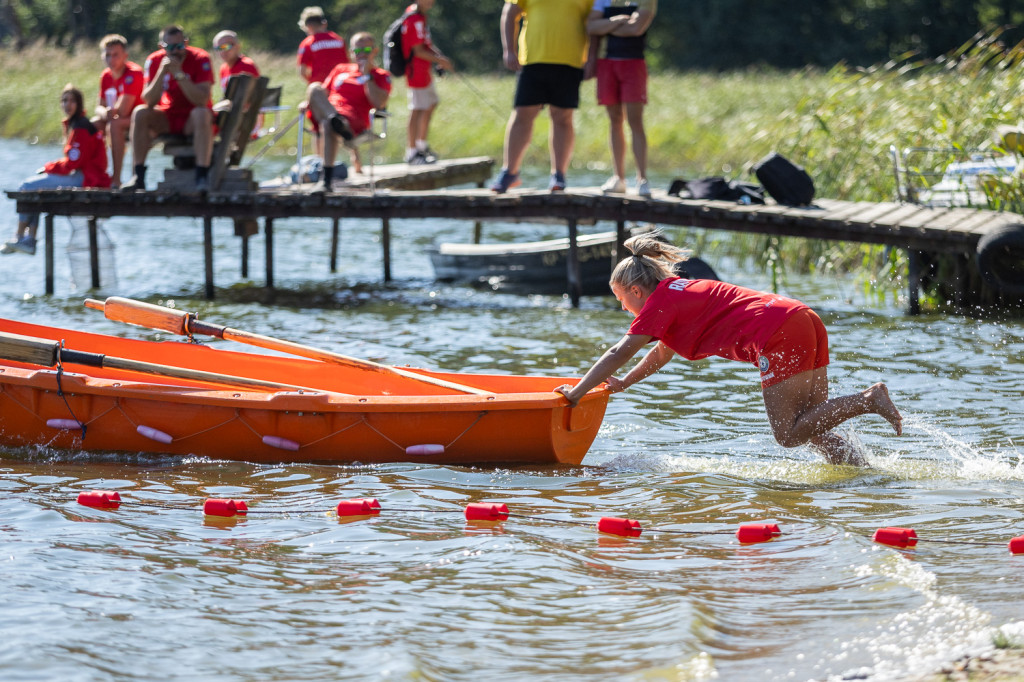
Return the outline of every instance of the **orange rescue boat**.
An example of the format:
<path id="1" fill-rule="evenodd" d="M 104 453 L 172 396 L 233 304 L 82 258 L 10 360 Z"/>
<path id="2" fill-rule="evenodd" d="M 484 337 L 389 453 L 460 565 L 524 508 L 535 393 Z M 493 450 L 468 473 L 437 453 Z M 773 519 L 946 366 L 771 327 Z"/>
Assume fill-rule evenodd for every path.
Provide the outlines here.
<path id="1" fill-rule="evenodd" d="M 6 352 L 0 362 L 0 446 L 38 445 L 67 450 L 146 452 L 259 462 L 371 463 L 408 461 L 467 465 L 580 464 L 598 433 L 610 394 L 606 386 L 590 391 L 574 409 L 552 389 L 567 382 L 565 378 L 449 373 L 402 367 L 406 376 L 311 360 L 231 351 L 185 342 L 135 340 L 0 319 L 4 348 L 21 348 L 23 336 L 33 339 L 32 356 L 55 352 L 55 363 Z M 87 354 L 108 359 L 100 367 L 85 360 Z M 447 383 L 479 390 L 472 394 L 443 385 Z"/>

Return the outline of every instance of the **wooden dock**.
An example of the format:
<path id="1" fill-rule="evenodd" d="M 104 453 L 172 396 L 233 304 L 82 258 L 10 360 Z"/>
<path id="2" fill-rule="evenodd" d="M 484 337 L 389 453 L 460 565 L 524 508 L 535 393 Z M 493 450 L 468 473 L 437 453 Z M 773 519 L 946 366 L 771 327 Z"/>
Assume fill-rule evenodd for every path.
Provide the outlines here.
<path id="1" fill-rule="evenodd" d="M 1018 297 L 1024 289 L 1024 245 L 1024 215 L 967 208 L 935 208 L 892 202 L 854 202 L 820 199 L 813 206 L 798 208 L 776 205 L 744 205 L 733 202 L 681 199 L 657 191 L 650 200 L 628 195 L 603 195 L 598 188 L 572 188 L 564 194 L 515 189 L 501 196 L 480 187 L 494 170 L 491 159 L 462 159 L 445 165 L 411 167 L 392 178 L 385 178 L 382 167 L 371 192 L 366 186 L 343 189 L 328 194 L 312 194 L 298 187 L 206 195 L 172 194 L 156 192 L 127 194 L 98 190 L 74 189 L 7 193 L 16 202 L 18 211 L 46 213 L 47 292 L 52 294 L 52 215 L 73 215 L 97 218 L 120 216 L 203 217 L 207 264 L 206 296 L 212 297 L 212 219 L 263 220 L 267 287 L 273 287 L 273 220 L 303 216 L 333 218 L 331 253 L 332 269 L 336 263 L 339 223 L 344 217 L 381 219 L 384 279 L 390 280 L 390 220 L 404 218 L 444 218 L 474 220 L 563 220 L 567 227 L 570 249 L 566 287 L 575 305 L 580 299 L 576 237 L 580 222 L 615 221 L 621 239 L 625 237 L 627 221 L 698 227 L 763 234 L 888 245 L 906 250 L 910 255 L 908 286 L 911 312 L 916 312 L 921 280 L 929 256 L 944 256 L 953 259 L 953 297 L 961 307 L 971 307 L 984 283 L 975 269 L 980 242 L 993 235 L 1010 234 L 1009 265 L 1002 259 L 1006 289 L 994 295 Z M 477 184 L 475 189 L 436 189 L 451 184 Z"/>

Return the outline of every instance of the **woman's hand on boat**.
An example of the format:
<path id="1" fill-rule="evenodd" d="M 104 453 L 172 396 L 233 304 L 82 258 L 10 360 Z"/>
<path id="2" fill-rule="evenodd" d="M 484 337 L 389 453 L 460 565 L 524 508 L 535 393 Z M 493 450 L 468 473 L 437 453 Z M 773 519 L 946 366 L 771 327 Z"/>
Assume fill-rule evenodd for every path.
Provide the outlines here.
<path id="1" fill-rule="evenodd" d="M 620 392 L 626 390 L 627 386 L 622 380 L 616 377 L 612 376 L 606 379 L 607 384 L 612 393 Z"/>
<path id="2" fill-rule="evenodd" d="M 554 391 L 560 393 L 568 400 L 571 407 L 575 407 L 578 403 L 579 399 L 574 399 L 570 397 L 570 393 L 575 386 L 569 384 L 565 384 L 555 388 Z"/>

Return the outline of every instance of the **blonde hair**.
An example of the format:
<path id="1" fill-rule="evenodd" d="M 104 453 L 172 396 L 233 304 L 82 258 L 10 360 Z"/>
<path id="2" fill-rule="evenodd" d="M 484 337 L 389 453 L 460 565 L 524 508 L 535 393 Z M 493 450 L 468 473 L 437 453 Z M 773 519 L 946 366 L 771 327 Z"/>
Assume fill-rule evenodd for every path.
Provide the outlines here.
<path id="1" fill-rule="evenodd" d="M 127 50 L 128 44 L 127 39 L 123 36 L 119 34 L 109 34 L 100 39 L 99 46 L 101 50 L 105 50 L 110 45 L 115 44 L 121 46 Z"/>
<path id="2" fill-rule="evenodd" d="M 625 288 L 636 285 L 647 291 L 653 291 L 661 280 L 675 276 L 671 268 L 672 264 L 687 260 L 691 254 L 689 250 L 674 246 L 663 239 L 660 232 L 655 232 L 635 236 L 625 241 L 624 246 L 633 254 L 618 263 L 614 269 L 610 281 L 610 285 Z"/>

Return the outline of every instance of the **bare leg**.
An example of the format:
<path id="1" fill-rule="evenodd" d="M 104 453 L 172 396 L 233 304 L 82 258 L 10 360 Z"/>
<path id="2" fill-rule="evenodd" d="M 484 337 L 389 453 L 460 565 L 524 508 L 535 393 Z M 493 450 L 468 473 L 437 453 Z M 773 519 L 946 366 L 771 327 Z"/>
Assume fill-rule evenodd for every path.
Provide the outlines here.
<path id="1" fill-rule="evenodd" d="M 534 122 L 541 109 L 540 105 L 534 106 L 516 107 L 511 114 L 507 127 L 504 148 L 504 167 L 514 174 L 518 173 L 527 147 L 532 136 Z"/>
<path id="2" fill-rule="evenodd" d="M 166 133 L 169 129 L 167 117 L 163 112 L 149 107 L 144 106 L 136 108 L 133 112 L 130 137 L 133 154 L 133 165 L 144 165 L 150 147 L 154 138 L 161 134 Z"/>
<path id="3" fill-rule="evenodd" d="M 626 116 L 632 135 L 631 144 L 636 166 L 637 178 L 641 180 L 646 179 L 647 159 L 648 150 L 647 139 L 643 120 L 644 104 L 639 102 L 625 103 Z"/>
<path id="4" fill-rule="evenodd" d="M 619 178 L 625 178 L 625 157 L 624 112 L 621 103 L 606 106 L 610 126 L 609 133 L 614 175 Z"/>
<path id="5" fill-rule="evenodd" d="M 823 367 L 808 372 L 804 372 L 763 390 L 766 411 L 776 440 L 784 447 L 795 447 L 809 442 L 816 447 L 823 450 L 830 461 L 848 461 L 848 444 L 835 434 L 828 433 L 836 426 L 856 416 L 872 413 L 878 414 L 891 423 L 898 436 L 902 430 L 902 418 L 889 396 L 885 384 L 877 383 L 862 392 L 827 400 L 827 369 Z"/>
<path id="6" fill-rule="evenodd" d="M 197 166 L 209 167 L 211 162 L 213 143 L 213 135 L 212 131 L 213 119 L 212 111 L 205 107 L 195 107 L 191 111 L 184 130 L 185 134 L 193 136 L 193 145 Z"/>
<path id="7" fill-rule="evenodd" d="M 108 127 L 108 136 L 110 141 L 112 164 L 112 187 L 116 188 L 120 186 L 122 173 L 123 161 L 126 149 L 126 141 L 130 132 L 130 118 L 118 118 L 111 121 Z"/>
<path id="8" fill-rule="evenodd" d="M 571 159 L 575 140 L 575 134 L 573 122 L 574 109 L 570 109 L 550 106 L 549 111 L 552 124 L 549 139 L 552 172 L 566 173 Z"/>

